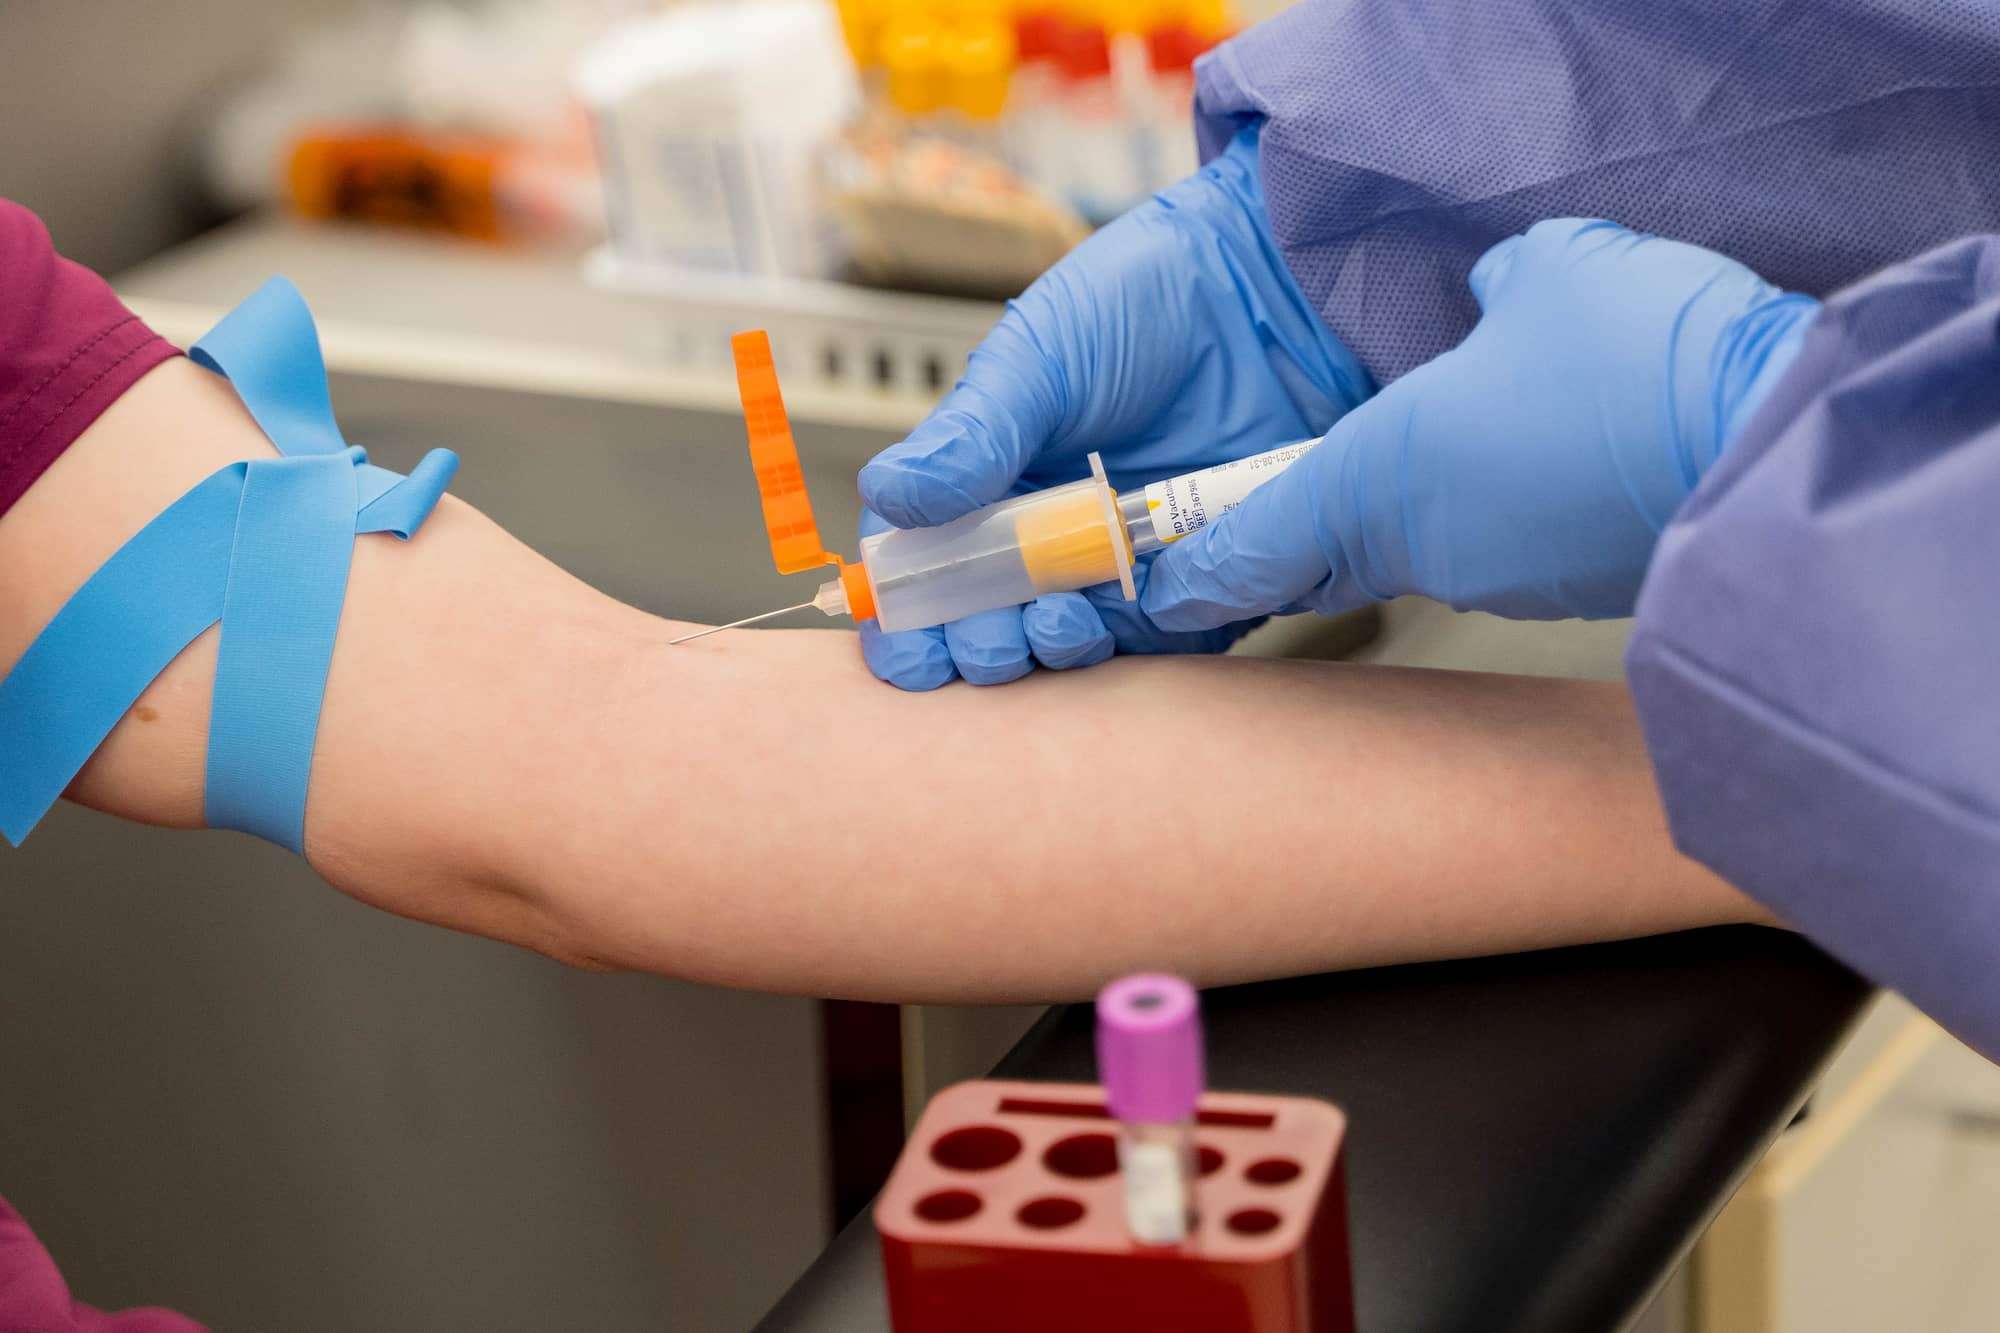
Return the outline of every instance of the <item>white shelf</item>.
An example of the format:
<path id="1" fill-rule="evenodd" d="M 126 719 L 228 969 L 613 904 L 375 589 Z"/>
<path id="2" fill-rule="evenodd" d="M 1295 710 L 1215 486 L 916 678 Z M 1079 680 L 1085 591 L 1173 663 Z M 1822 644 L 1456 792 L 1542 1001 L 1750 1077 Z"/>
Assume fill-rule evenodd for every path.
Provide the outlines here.
<path id="1" fill-rule="evenodd" d="M 184 346 L 271 275 L 283 273 L 301 289 L 315 313 L 329 367 L 339 373 L 735 414 L 739 404 L 725 342 L 730 329 L 767 323 L 787 367 L 786 402 L 795 419 L 893 432 L 908 430 L 936 399 L 929 379 L 899 372 L 882 388 L 858 349 L 842 378 L 822 373 L 823 339 L 813 333 L 830 319 L 875 330 L 878 344 L 905 352 L 946 328 L 962 339 L 997 319 L 999 306 L 859 291 L 832 284 L 761 283 L 732 292 L 728 280 L 691 280 L 684 296 L 657 270 L 615 292 L 585 280 L 580 253 L 509 249 L 427 235 L 256 216 L 217 230 L 124 273 L 114 283 L 123 299 L 165 337 Z M 600 282 L 613 270 L 595 260 Z M 947 383 L 959 367 L 939 367 Z"/>

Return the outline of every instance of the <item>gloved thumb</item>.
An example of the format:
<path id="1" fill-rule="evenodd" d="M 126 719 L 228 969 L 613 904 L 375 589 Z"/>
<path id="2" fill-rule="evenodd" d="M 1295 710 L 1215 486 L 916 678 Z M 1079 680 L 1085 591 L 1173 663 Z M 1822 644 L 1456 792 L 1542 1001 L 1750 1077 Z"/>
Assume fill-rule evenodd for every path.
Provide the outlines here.
<path id="1" fill-rule="evenodd" d="M 1023 300 L 1014 304 L 972 355 L 965 376 L 943 401 L 905 440 L 883 451 L 861 469 L 858 481 L 862 504 L 899 528 L 941 524 L 1005 496 L 1055 432 L 1061 418 L 1061 373 L 1037 344 L 1027 326 Z"/>
<path id="2" fill-rule="evenodd" d="M 1249 492 L 1240 504 L 1204 528 L 1171 544 L 1153 563 L 1140 608 L 1162 629 L 1173 631 L 1204 630 L 1291 608 L 1330 580 L 1336 572 L 1320 535 L 1319 496 L 1325 478 L 1333 478 L 1344 443 L 1340 424 L 1288 469 Z"/>

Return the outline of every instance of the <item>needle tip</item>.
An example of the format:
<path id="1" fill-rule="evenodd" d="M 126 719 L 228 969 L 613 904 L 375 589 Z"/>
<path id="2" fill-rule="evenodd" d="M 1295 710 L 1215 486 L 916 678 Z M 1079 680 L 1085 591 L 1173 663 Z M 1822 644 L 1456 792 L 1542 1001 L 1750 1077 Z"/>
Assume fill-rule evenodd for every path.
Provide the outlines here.
<path id="1" fill-rule="evenodd" d="M 683 643 L 725 630 L 744 626 L 793 612 L 814 607 L 815 603 L 810 601 L 764 613 L 727 624 L 704 628 L 693 633 L 667 641 L 667 647 Z"/>

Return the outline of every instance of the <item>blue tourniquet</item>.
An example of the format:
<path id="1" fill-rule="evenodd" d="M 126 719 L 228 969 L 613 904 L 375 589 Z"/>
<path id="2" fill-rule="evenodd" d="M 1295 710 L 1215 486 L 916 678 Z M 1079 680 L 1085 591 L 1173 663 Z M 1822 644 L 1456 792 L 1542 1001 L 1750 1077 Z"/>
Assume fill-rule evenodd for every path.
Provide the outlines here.
<path id="1" fill-rule="evenodd" d="M 429 516 L 459 466 L 450 450 L 432 450 L 407 477 L 368 464 L 364 450 L 347 444 L 334 421 L 317 333 L 302 297 L 287 280 L 274 277 L 190 349 L 191 359 L 228 379 L 282 457 L 229 465 L 198 484 L 115 553 L 59 612 L 0 685 L 0 834 L 18 846 L 153 679 L 198 635 L 221 621 L 206 770 L 205 817 L 209 825 L 249 832 L 303 854 L 304 820 L 319 715 L 356 534 L 386 532 L 407 540 Z"/>

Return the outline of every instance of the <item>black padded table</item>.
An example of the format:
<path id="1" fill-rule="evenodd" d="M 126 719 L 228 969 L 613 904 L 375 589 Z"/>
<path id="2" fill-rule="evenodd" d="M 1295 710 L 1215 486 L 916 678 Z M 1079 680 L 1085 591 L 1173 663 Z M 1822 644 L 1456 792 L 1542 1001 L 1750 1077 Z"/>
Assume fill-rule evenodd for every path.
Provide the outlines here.
<path id="1" fill-rule="evenodd" d="M 1323 1096 L 1349 1113 L 1349 1199 L 1361 1333 L 1492 1332 L 1610 1333 L 1640 1312 L 1772 1139 L 1796 1113 L 1870 997 L 1868 986 L 1791 934 L 1755 927 L 1722 927 L 1623 943 L 1466 961 L 1387 968 L 1212 990 L 1204 994 L 1212 1087 Z M 876 1236 L 866 1215 L 847 1227 L 758 1326 L 758 1333 L 887 1333 Z M 1006 1078 L 1094 1081 L 1090 1005 L 1053 1009 L 994 1070 Z"/>

